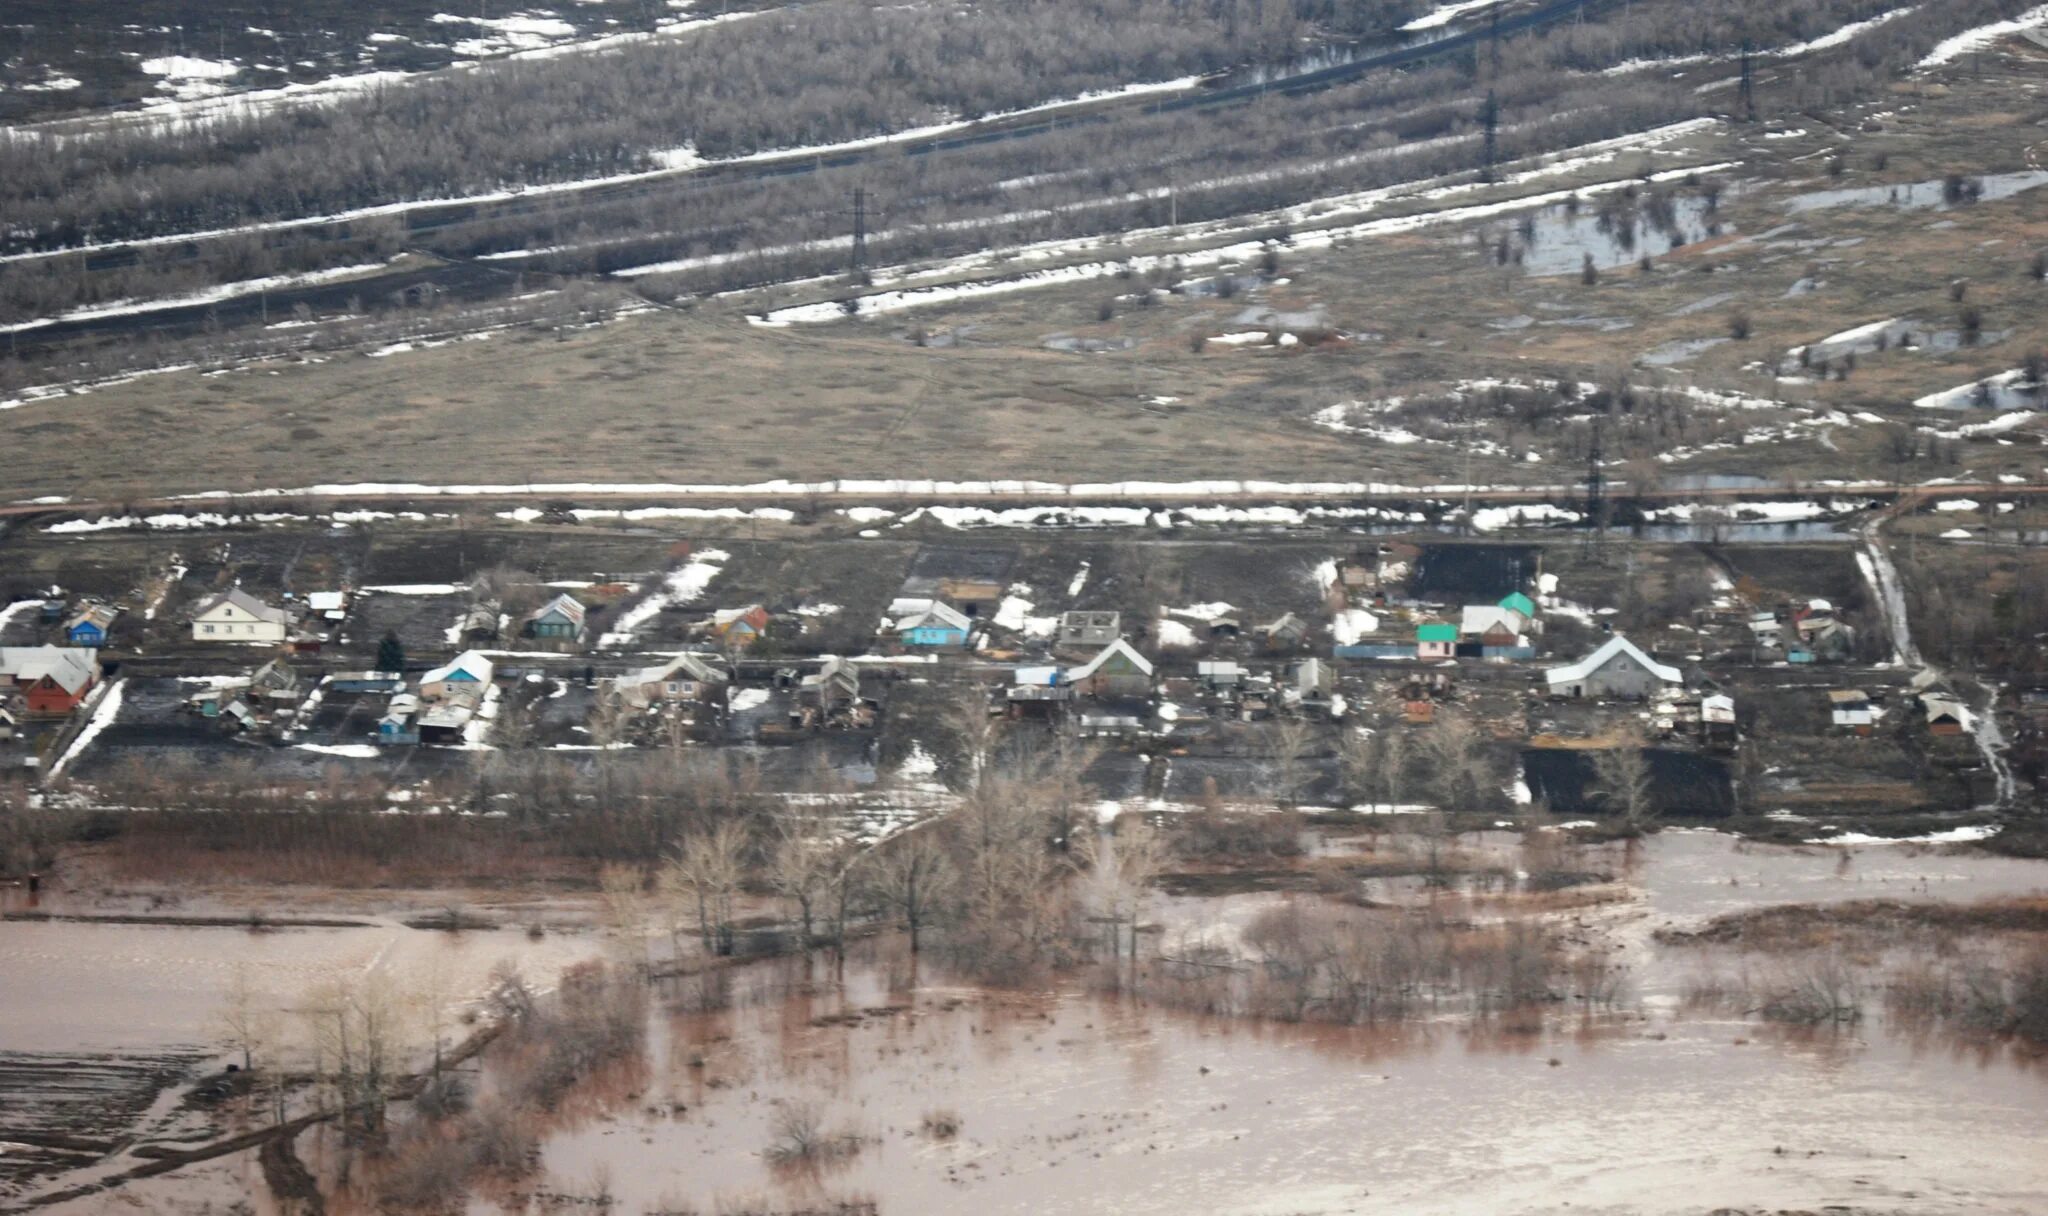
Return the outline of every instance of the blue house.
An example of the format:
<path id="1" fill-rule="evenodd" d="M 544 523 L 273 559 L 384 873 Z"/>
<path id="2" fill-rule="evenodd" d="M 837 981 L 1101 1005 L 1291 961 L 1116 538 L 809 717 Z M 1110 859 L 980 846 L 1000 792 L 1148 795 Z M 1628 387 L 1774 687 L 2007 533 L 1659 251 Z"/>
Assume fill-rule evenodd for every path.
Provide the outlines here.
<path id="1" fill-rule="evenodd" d="M 66 622 L 65 629 L 68 644 L 79 647 L 100 648 L 105 646 L 110 628 L 120 612 L 117 608 L 105 605 L 89 605 Z"/>
<path id="2" fill-rule="evenodd" d="M 899 619 L 894 627 L 900 642 L 905 646 L 923 648 L 965 648 L 972 625 L 969 618 L 942 602 L 934 601 L 924 609 Z"/>

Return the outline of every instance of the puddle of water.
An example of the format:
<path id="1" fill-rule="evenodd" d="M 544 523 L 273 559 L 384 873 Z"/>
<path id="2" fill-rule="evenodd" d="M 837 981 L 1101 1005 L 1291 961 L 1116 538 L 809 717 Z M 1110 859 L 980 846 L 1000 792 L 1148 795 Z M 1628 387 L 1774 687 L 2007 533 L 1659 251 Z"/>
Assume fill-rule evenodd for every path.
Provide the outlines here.
<path id="1" fill-rule="evenodd" d="M 1967 188 L 1974 190 L 1974 197 L 1966 201 L 1952 199 L 1949 183 L 1943 180 L 1833 189 L 1801 194 L 1784 201 L 1784 210 L 1794 214 L 1826 208 L 1860 206 L 1892 206 L 1902 209 L 1945 209 L 1972 201 L 1990 201 L 2011 196 L 2048 183 L 2048 171 L 2030 170 L 2011 173 L 1973 176 L 1968 179 Z"/>
<path id="2" fill-rule="evenodd" d="M 1838 524 L 1827 521 L 1810 521 L 1693 523 L 1669 521 L 1644 523 L 1629 529 L 1629 534 L 1644 539 L 1670 543 L 1786 544 L 1839 539 L 1844 535 Z"/>
<path id="3" fill-rule="evenodd" d="M 1795 375 L 1810 367 L 1816 368 L 1853 353 L 1859 356 L 1889 350 L 1941 353 L 1950 353 L 1972 346 L 1991 346 L 2010 337 L 2011 330 L 1982 331 L 1973 343 L 1966 343 L 1959 329 L 1939 329 L 1927 323 L 1904 319 L 1863 326 L 1834 335 L 1805 347 L 1789 350 L 1779 360 L 1779 375 Z M 1801 362 L 1802 348 L 1807 362 Z"/>
<path id="4" fill-rule="evenodd" d="M 1634 264 L 1643 256 L 1661 257 L 1677 245 L 1691 244 L 1709 237 L 1714 223 L 1706 199 L 1694 196 L 1670 198 L 1670 224 L 1661 226 L 1639 211 L 1622 210 L 1605 217 L 1592 204 L 1582 204 L 1575 210 L 1562 204 L 1538 211 L 1520 231 L 1520 256 L 1525 272 L 1533 277 L 1579 273 L 1588 255 L 1597 269 L 1606 270 Z"/>

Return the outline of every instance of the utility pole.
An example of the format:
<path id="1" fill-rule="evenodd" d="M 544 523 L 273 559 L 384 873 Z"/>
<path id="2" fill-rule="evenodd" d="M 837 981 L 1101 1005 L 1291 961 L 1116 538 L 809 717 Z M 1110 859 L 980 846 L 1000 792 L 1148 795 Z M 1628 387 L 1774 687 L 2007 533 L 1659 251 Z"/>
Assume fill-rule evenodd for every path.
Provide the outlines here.
<path id="1" fill-rule="evenodd" d="M 1587 516 L 1594 529 L 1590 535 L 1597 540 L 1604 532 L 1605 481 L 1602 469 L 1602 440 L 1600 423 L 1596 420 L 1593 425 L 1588 457 L 1587 490 Z"/>
<path id="2" fill-rule="evenodd" d="M 857 276 L 867 269 L 866 229 L 867 219 L 867 199 L 864 187 L 856 187 L 853 192 L 853 223 L 851 261 L 851 271 Z"/>
<path id="3" fill-rule="evenodd" d="M 1495 92 L 1489 88 L 1484 105 L 1482 118 L 1484 129 L 1482 181 L 1489 184 L 1495 181 L 1495 168 L 1497 161 L 1498 106 Z"/>
<path id="4" fill-rule="evenodd" d="M 1745 110 L 1746 120 L 1753 123 L 1756 119 L 1754 96 L 1753 43 L 1746 38 L 1743 44 L 1740 65 L 1739 88 L 1739 101 Z"/>

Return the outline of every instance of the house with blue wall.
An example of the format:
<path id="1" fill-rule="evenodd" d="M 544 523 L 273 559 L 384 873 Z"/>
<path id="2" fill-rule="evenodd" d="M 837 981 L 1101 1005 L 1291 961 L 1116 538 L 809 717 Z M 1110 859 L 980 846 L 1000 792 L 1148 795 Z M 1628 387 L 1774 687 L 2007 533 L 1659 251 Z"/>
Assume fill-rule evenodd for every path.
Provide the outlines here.
<path id="1" fill-rule="evenodd" d="M 108 605 L 88 605 L 65 623 L 66 639 L 69 645 L 80 647 L 101 648 L 105 646 L 113 623 L 119 614 L 119 609 Z"/>
<path id="2" fill-rule="evenodd" d="M 898 619 L 894 628 L 899 640 L 904 646 L 926 649 L 965 648 L 973 624 L 964 614 L 940 601 L 934 601 L 925 608 Z"/>

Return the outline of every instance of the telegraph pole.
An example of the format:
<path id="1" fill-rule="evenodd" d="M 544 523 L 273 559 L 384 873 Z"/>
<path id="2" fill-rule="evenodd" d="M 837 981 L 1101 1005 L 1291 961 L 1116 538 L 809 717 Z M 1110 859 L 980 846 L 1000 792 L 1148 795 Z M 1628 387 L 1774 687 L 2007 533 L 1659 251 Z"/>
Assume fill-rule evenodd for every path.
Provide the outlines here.
<path id="1" fill-rule="evenodd" d="M 1744 39 L 1740 64 L 1739 89 L 1739 102 L 1743 106 L 1747 121 L 1754 123 L 1756 119 L 1754 96 L 1753 46 L 1750 40 Z"/>
<path id="2" fill-rule="evenodd" d="M 1593 425 L 1588 457 L 1587 492 L 1587 516 L 1595 531 L 1589 535 L 1596 539 L 1604 533 L 1605 480 L 1602 468 L 1602 440 L 1600 423 L 1597 419 Z"/>
<path id="3" fill-rule="evenodd" d="M 867 199 L 864 187 L 856 187 L 853 192 L 853 223 L 851 261 L 851 271 L 857 275 L 865 271 L 867 267 L 866 233 L 867 215 L 866 209 Z"/>
<path id="4" fill-rule="evenodd" d="M 1484 105 L 1482 117 L 1484 131 L 1482 180 L 1489 184 L 1495 182 L 1495 168 L 1497 161 L 1498 106 L 1495 92 L 1489 88 Z"/>

